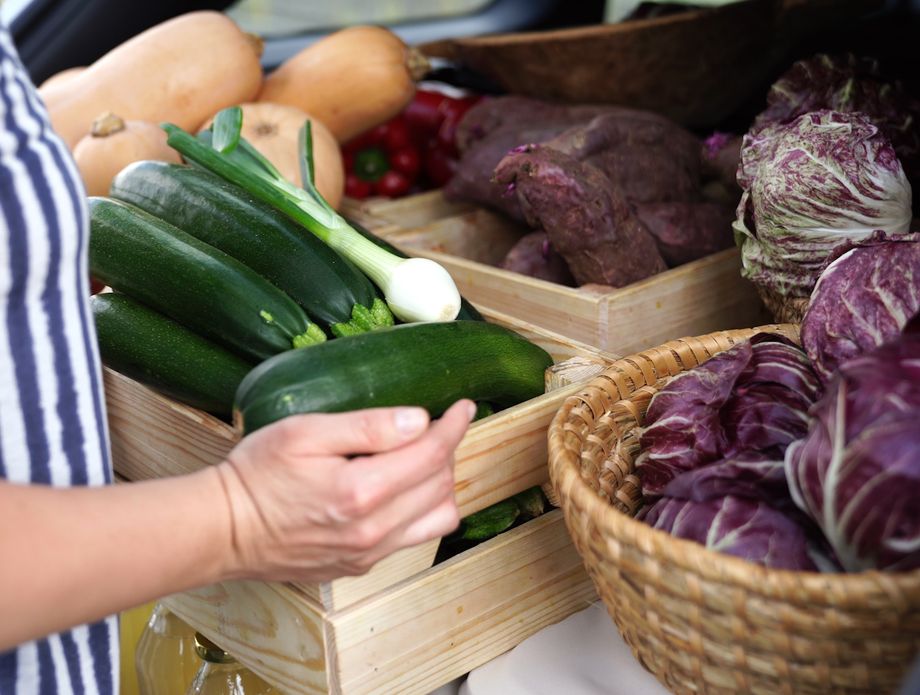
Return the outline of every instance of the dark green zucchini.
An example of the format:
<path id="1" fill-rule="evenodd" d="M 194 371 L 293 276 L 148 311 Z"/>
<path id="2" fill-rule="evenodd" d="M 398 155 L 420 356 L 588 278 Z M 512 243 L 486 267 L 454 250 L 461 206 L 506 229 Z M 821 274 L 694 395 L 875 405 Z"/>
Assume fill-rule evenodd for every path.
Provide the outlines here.
<path id="1" fill-rule="evenodd" d="M 92 297 L 91 303 L 102 362 L 109 367 L 178 401 L 228 419 L 231 413 L 235 391 L 253 365 L 157 312 L 122 294 L 107 293 Z"/>
<path id="2" fill-rule="evenodd" d="M 348 220 L 350 225 L 363 236 L 382 248 L 401 258 L 407 258 L 408 256 L 396 247 L 373 233 L 353 220 Z M 469 302 L 461 296 L 461 306 L 460 311 L 455 320 L 462 320 L 485 321 L 485 319 L 477 309 Z"/>
<path id="3" fill-rule="evenodd" d="M 482 541 L 495 536 L 510 528 L 518 518 L 521 512 L 520 508 L 514 498 L 508 498 L 467 516 L 461 520 L 461 524 L 456 536 L 460 540 Z"/>
<path id="4" fill-rule="evenodd" d="M 235 402 L 235 419 L 244 432 L 250 432 L 292 414 L 315 412 L 338 412 L 380 406 L 420 405 L 436 417 L 459 398 L 485 400 L 504 408 L 544 393 L 544 370 L 552 364 L 552 359 L 544 350 L 511 331 L 494 324 L 471 321 L 447 322 L 406 324 L 343 338 L 274 357 L 255 368 L 240 385 Z"/>
<path id="5" fill-rule="evenodd" d="M 435 563 L 443 561 L 480 543 L 543 514 L 546 510 L 547 503 L 540 486 L 534 486 L 461 519 L 458 529 L 442 538 L 437 553 Z"/>
<path id="6" fill-rule="evenodd" d="M 254 199 L 239 187 L 203 169 L 154 161 L 142 161 L 125 168 L 114 180 L 110 190 L 111 197 L 128 202 L 181 229 L 237 259 L 269 280 L 301 305 L 309 315 L 335 335 L 348 335 L 393 324 L 393 317 L 385 302 L 378 297 L 372 283 L 360 270 L 318 238 L 272 207 Z"/>
<path id="7" fill-rule="evenodd" d="M 107 198 L 91 197 L 89 201 L 91 227 L 89 249 L 91 275 L 109 286 L 168 316 L 191 330 L 251 359 L 261 360 L 283 351 L 324 341 L 325 336 L 320 328 L 311 322 L 301 307 L 276 287 L 243 264 L 217 249 L 127 203 Z"/>

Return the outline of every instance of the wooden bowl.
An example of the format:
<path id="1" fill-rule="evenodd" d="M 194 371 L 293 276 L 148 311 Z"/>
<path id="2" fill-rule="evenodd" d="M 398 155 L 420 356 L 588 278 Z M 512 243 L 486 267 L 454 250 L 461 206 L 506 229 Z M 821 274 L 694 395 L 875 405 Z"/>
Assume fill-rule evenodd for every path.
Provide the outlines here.
<path id="1" fill-rule="evenodd" d="M 770 80 L 789 63 L 792 46 L 802 37 L 838 21 L 855 17 L 882 4 L 876 0 L 748 0 L 721 7 L 688 11 L 664 17 L 561 30 L 494 35 L 435 42 L 418 47 L 427 55 L 445 58 L 488 76 L 509 92 L 555 101 L 609 103 L 656 111 L 690 128 L 712 128 L 733 114 L 747 100 L 765 91 Z"/>

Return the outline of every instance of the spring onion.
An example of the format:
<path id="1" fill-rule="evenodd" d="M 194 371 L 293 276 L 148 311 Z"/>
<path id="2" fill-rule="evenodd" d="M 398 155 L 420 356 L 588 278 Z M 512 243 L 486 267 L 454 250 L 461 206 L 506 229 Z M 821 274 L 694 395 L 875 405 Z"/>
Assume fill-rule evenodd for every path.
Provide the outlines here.
<path id="1" fill-rule="evenodd" d="M 313 178 L 312 138 L 309 120 L 301 129 L 300 142 L 303 188 L 298 188 L 284 178 L 271 163 L 239 135 L 242 122 L 240 107 L 231 107 L 220 112 L 214 120 L 212 147 L 174 124 L 162 124 L 168 135 L 168 144 L 182 154 L 184 158 L 239 186 L 255 197 L 286 214 L 356 265 L 380 288 L 391 311 L 400 319 L 407 322 L 440 321 L 454 320 L 459 312 L 461 301 L 459 293 L 449 273 L 440 265 L 428 259 L 398 257 L 374 244 L 355 230 L 327 202 L 316 189 Z"/>

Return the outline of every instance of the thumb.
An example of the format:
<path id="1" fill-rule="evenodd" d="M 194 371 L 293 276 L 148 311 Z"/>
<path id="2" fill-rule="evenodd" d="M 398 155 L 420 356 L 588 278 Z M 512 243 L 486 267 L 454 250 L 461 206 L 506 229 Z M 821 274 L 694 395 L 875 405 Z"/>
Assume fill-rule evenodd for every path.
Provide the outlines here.
<path id="1" fill-rule="evenodd" d="M 305 453 L 335 455 L 370 454 L 388 451 L 398 448 L 418 438 L 428 427 L 430 419 L 426 410 L 419 407 L 395 407 L 366 409 L 343 413 L 327 414 L 316 413 L 290 416 L 275 424 L 285 427 L 285 435 L 301 444 L 300 450 Z"/>

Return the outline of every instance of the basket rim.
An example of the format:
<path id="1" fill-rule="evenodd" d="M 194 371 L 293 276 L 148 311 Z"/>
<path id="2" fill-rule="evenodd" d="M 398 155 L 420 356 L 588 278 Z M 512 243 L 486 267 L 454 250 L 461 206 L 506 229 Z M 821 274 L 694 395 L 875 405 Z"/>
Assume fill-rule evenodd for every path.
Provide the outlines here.
<path id="1" fill-rule="evenodd" d="M 573 504 L 582 509 L 601 533 L 640 549 L 645 555 L 653 555 L 663 561 L 691 572 L 709 581 L 736 587 L 765 598 L 788 600 L 791 594 L 799 595 L 802 602 L 830 607 L 856 603 L 863 605 L 867 597 L 875 596 L 886 602 L 898 597 L 908 603 L 920 601 L 920 569 L 902 572 L 872 571 L 829 573 L 770 568 L 733 556 L 715 551 L 691 540 L 678 538 L 635 519 L 606 501 L 583 480 L 579 470 L 578 451 L 567 448 L 563 441 L 573 408 L 586 404 L 593 390 L 600 389 L 611 382 L 607 374 L 617 374 L 621 368 L 649 359 L 650 352 L 664 346 L 657 346 L 625 357 L 610 364 L 603 372 L 584 384 L 579 392 L 566 398 L 550 424 L 548 432 L 548 462 L 550 479 L 562 508 L 568 514 L 567 505 Z M 713 336 L 730 334 L 734 339 L 744 339 L 758 332 L 796 327 L 773 325 L 685 338 L 664 345 L 680 342 L 700 348 L 699 342 Z M 624 400 L 632 396 L 634 389 L 619 395 Z M 603 413 L 595 413 L 595 420 Z"/>

